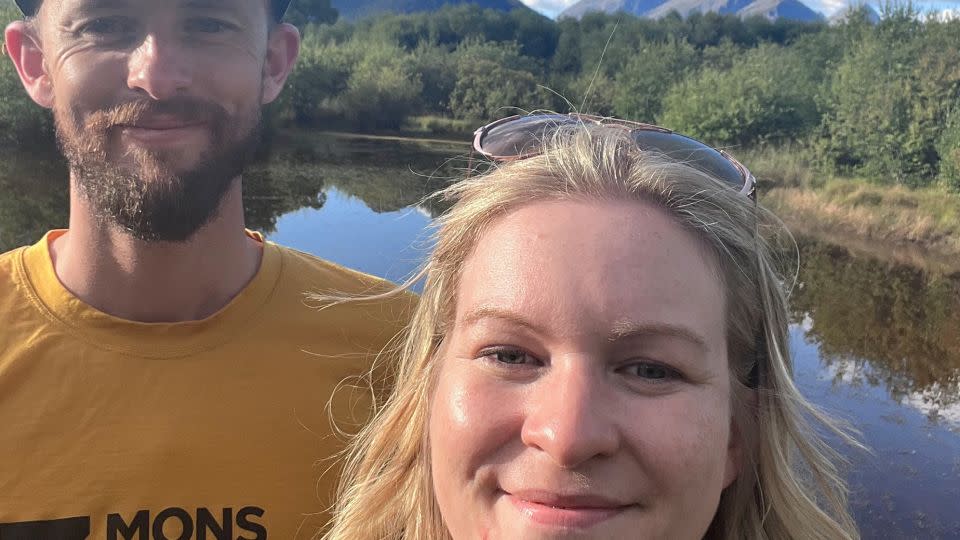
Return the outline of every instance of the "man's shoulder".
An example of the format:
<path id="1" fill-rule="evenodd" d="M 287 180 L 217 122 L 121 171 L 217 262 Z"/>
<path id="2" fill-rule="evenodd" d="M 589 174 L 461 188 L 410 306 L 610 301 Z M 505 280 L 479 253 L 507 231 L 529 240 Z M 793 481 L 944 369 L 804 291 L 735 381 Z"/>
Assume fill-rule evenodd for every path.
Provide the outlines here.
<path id="1" fill-rule="evenodd" d="M 383 279 L 346 267 L 325 259 L 285 246 L 275 245 L 281 254 L 282 262 L 282 271 L 281 278 L 288 285 L 309 287 L 310 292 L 322 294 L 340 294 L 358 296 L 381 294 L 396 289 L 397 285 Z"/>
<path id="2" fill-rule="evenodd" d="M 279 252 L 282 266 L 270 309 L 273 324 L 282 322 L 283 328 L 276 331 L 288 334 L 305 332 L 315 342 L 347 340 L 353 349 L 376 353 L 387 343 L 393 340 L 408 324 L 416 307 L 418 297 L 393 283 L 291 248 L 273 245 Z"/>
<path id="3" fill-rule="evenodd" d="M 26 247 L 20 247 L 0 254 L 0 293 L 2 293 L 19 281 L 21 276 L 19 269 L 22 259 L 22 255 Z"/>
<path id="4" fill-rule="evenodd" d="M 22 246 L 2 253 L 0 253 L 0 267 L 5 269 L 14 265 L 14 261 L 18 260 L 22 251 L 26 249 L 26 246 Z"/>
<path id="5" fill-rule="evenodd" d="M 300 303 L 317 308 L 339 306 L 335 311 L 337 315 L 344 315 L 344 310 L 365 312 L 368 316 L 378 314 L 377 318 L 384 317 L 397 323 L 404 323 L 411 317 L 417 302 L 417 296 L 394 283 L 289 247 L 274 245 L 280 254 L 282 267 L 278 287 L 282 292 L 281 296 L 287 298 L 296 297 Z M 349 300 L 344 303 L 337 300 Z"/>

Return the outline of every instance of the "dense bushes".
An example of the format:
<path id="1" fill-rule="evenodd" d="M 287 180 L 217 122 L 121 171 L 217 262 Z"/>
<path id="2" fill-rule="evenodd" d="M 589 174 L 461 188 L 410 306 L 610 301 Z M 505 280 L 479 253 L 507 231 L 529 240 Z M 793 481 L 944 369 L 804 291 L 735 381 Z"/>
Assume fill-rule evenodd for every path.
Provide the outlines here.
<path id="1" fill-rule="evenodd" d="M 770 141 L 784 141 L 804 137 L 819 121 L 814 91 L 815 84 L 804 64 L 803 58 L 795 52 L 778 46 L 764 45 L 748 51 L 736 59 L 728 69 L 707 67 L 677 83 L 666 93 L 661 121 L 672 128 L 722 146 L 753 145 Z"/>
<path id="2" fill-rule="evenodd" d="M 874 32 L 867 34 L 848 51 L 830 79 L 828 115 L 824 123 L 823 156 L 833 168 L 843 172 L 855 172 L 892 183 L 914 185 L 930 183 L 937 175 L 940 159 L 937 145 L 960 95 L 960 24 L 920 23 L 907 10 L 891 14 Z"/>
<path id="3" fill-rule="evenodd" d="M 520 110 L 575 110 L 655 122 L 723 146 L 758 146 L 798 141 L 829 174 L 867 177 L 877 182 L 915 186 L 941 184 L 960 191 L 960 40 L 960 21 L 927 20 L 909 6 L 888 8 L 880 25 L 873 25 L 859 12 L 837 26 L 700 14 L 685 19 L 672 15 L 657 21 L 599 14 L 556 22 L 522 11 L 504 13 L 463 5 L 433 13 L 383 17 L 354 23 L 306 27 L 304 56 L 290 85 L 284 114 L 288 121 L 366 129 L 400 126 L 405 116 L 432 115 L 481 123 Z"/>
<path id="4" fill-rule="evenodd" d="M 909 6 L 888 8 L 880 24 L 872 25 L 861 11 L 836 26 L 697 13 L 685 19 L 673 14 L 656 21 L 618 15 L 590 14 L 579 21 L 566 19 L 555 22 L 522 9 L 507 13 L 460 5 L 425 14 L 385 16 L 352 23 L 314 24 L 332 19 L 324 9 L 313 15 L 293 12 L 304 23 L 302 56 L 283 96 L 270 115 L 276 122 L 334 129 L 397 130 L 411 117 L 436 117 L 475 125 L 521 110 L 577 110 L 661 124 L 722 146 L 763 146 L 797 142 L 827 174 L 865 177 L 875 182 L 916 186 L 939 184 L 960 190 L 960 22 L 924 18 Z M 49 116 L 27 100 L 8 61 L 0 69 L 0 126 L 9 143 L 50 132 Z M 325 0 L 309 0 L 322 8 Z"/>
<path id="5" fill-rule="evenodd" d="M 50 113 L 34 104 L 24 91 L 12 62 L 5 58 L 0 58 L 0 145 L 7 147 L 20 144 L 33 145 L 43 141 L 52 141 L 52 119 Z M 20 14 L 13 5 L 0 3 L 0 22 L 12 20 Z"/>

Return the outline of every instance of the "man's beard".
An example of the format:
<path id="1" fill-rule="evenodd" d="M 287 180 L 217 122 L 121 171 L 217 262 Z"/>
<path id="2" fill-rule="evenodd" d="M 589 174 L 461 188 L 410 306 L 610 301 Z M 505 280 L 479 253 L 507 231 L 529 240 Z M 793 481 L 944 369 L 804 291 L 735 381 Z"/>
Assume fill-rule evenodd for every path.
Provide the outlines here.
<path id="1" fill-rule="evenodd" d="M 54 111 L 58 141 L 68 161 L 79 195 L 89 201 L 100 222 L 118 227 L 137 239 L 154 242 L 186 242 L 218 213 L 224 197 L 251 159 L 259 142 L 262 128 L 259 107 L 245 115 L 232 117 L 218 104 L 187 98 L 176 98 L 168 101 L 137 101 L 95 111 L 84 119 L 76 109 Z M 174 170 L 168 163 L 174 155 L 137 148 L 130 149 L 125 156 L 111 156 L 111 142 L 119 140 L 121 126 L 138 125 L 139 120 L 156 116 L 171 117 L 184 122 L 202 122 L 209 131 L 210 149 L 203 153 L 192 168 L 182 171 Z"/>

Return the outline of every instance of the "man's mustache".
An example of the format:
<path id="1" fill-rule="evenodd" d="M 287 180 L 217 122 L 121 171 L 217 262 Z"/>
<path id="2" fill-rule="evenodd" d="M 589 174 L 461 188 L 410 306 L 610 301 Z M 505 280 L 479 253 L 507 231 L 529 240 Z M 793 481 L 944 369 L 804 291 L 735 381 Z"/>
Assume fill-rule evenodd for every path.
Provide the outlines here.
<path id="1" fill-rule="evenodd" d="M 175 98 L 170 100 L 160 101 L 135 101 L 123 103 L 109 108 L 91 113 L 84 123 L 87 129 L 102 133 L 119 126 L 135 126 L 152 117 L 162 116 L 193 123 L 205 123 L 226 117 L 227 113 L 223 107 L 216 103 L 190 98 Z"/>

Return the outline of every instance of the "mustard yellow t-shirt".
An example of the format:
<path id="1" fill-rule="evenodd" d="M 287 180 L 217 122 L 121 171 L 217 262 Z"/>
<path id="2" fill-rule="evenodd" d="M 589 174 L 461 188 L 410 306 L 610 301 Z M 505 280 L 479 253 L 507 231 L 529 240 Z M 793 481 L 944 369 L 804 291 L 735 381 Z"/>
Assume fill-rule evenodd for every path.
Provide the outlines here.
<path id="1" fill-rule="evenodd" d="M 368 416 L 370 400 L 362 385 L 338 385 L 367 371 L 375 355 L 402 329 L 411 303 L 408 297 L 388 302 L 352 303 L 319 310 L 306 304 L 305 291 L 369 292 L 385 286 L 379 280 L 265 241 L 262 262 L 256 277 L 227 307 L 205 321 L 173 324 L 145 324 L 116 319 L 84 304 L 61 286 L 49 256 L 49 242 L 64 231 L 54 231 L 36 245 L 0 255 L 0 540 L 311 539 L 325 523 L 338 477 L 334 454 L 343 448 L 342 438 L 334 434 L 330 415 L 348 432 Z"/>

